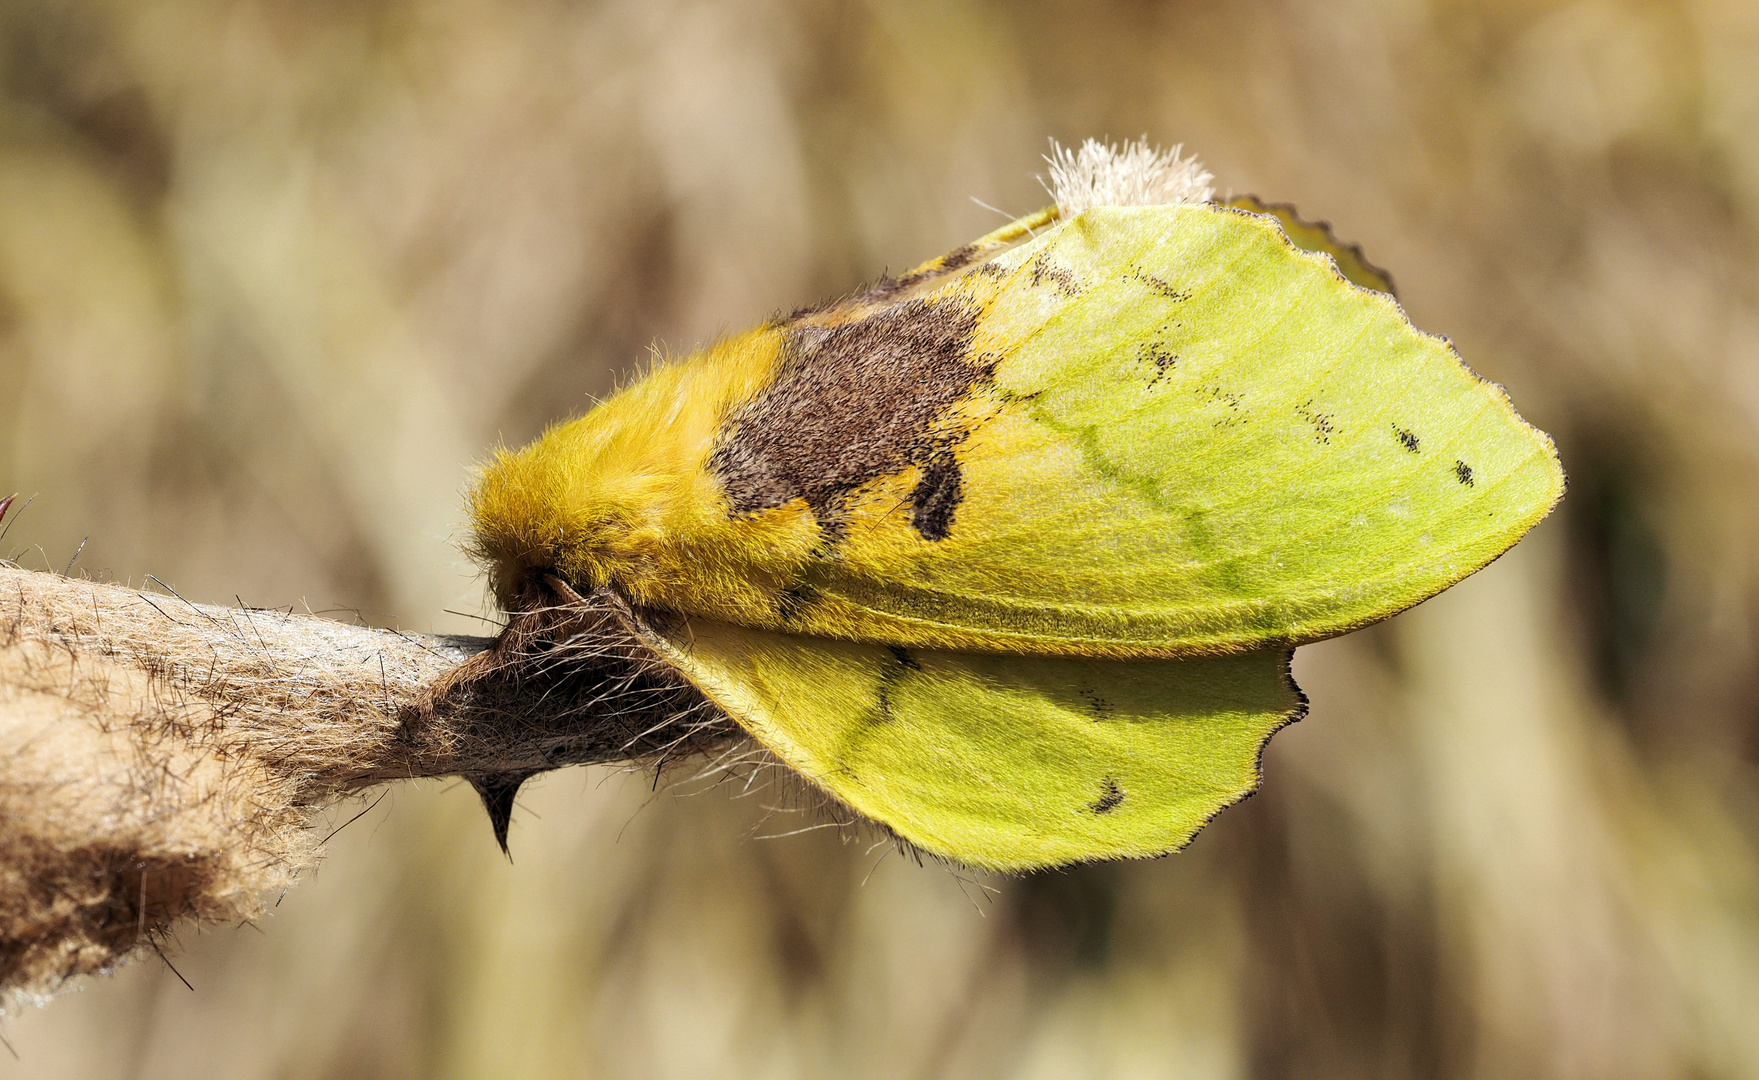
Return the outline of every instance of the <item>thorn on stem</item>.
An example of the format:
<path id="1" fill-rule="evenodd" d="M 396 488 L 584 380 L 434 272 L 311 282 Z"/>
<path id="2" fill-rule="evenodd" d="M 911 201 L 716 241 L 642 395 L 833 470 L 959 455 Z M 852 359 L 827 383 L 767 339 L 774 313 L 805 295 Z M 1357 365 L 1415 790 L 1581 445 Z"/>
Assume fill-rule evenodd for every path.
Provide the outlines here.
<path id="1" fill-rule="evenodd" d="M 489 817 L 496 841 L 503 852 L 510 858 L 508 842 L 508 831 L 514 802 L 519 789 L 534 772 L 492 774 L 470 777 L 469 781 L 481 798 Z"/>

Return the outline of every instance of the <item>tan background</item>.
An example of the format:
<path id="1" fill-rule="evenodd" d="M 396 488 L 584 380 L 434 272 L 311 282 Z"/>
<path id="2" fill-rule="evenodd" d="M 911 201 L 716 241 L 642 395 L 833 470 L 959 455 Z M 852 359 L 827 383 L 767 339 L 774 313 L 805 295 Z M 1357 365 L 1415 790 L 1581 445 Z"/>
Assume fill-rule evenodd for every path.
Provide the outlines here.
<path id="1" fill-rule="evenodd" d="M 1392 268 L 1417 324 L 1446 335 L 1559 441 L 1574 484 L 1563 511 L 1477 579 L 1389 624 L 1298 654 L 1314 714 L 1273 742 L 1264 790 L 1170 859 L 1006 880 L 968 879 L 822 833 L 757 840 L 764 796 L 653 794 L 646 777 L 574 769 L 532 785 L 514 825 L 514 866 L 502 860 L 468 788 L 402 787 L 332 841 L 330 858 L 259 926 L 187 932 L 175 961 L 194 993 L 154 959 L 4 1024 L 0 1077 L 1751 1077 L 1759 1074 L 1759 520 L 1759 8 L 1747 0 L 1524 2 L 1337 0 L 1086 3 L 608 0 L 604 3 L 10 0 L 0 7 L 0 489 L 39 493 L 0 553 L 60 570 L 89 535 L 75 571 L 129 581 L 153 572 L 194 600 L 301 603 L 419 629 L 471 630 L 483 589 L 457 548 L 465 469 L 498 439 L 521 442 L 639 365 L 652 342 L 674 350 L 945 250 L 1001 222 L 972 197 L 1017 214 L 1037 207 L 1045 137 L 1149 136 L 1197 149 L 1227 189 L 1294 201 Z"/>

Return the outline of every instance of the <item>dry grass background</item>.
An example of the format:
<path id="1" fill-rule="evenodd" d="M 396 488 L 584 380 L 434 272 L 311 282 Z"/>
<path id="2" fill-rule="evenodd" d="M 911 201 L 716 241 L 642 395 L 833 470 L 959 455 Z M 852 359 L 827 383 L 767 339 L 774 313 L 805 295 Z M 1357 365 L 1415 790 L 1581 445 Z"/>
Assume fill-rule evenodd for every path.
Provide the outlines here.
<path id="1" fill-rule="evenodd" d="M 641 362 L 652 341 L 676 349 L 950 248 L 1000 221 L 970 196 L 1017 213 L 1036 208 L 1044 137 L 1137 136 L 1188 143 L 1229 188 L 1296 202 L 1393 270 L 1417 324 L 1446 334 L 1559 442 L 1574 485 L 1563 510 L 1506 558 L 1453 592 L 1381 627 L 1297 654 L 1314 714 L 1273 742 L 1264 790 L 1169 859 L 1005 880 L 966 880 L 817 833 L 757 840 L 763 800 L 653 793 L 646 778 L 584 769 L 551 775 L 524 794 L 507 866 L 468 787 L 404 786 L 330 842 L 330 858 L 260 925 L 187 933 L 177 964 L 194 993 L 154 960 L 5 1023 L 0 1077 L 1753 1077 L 1759 1067 L 1759 159 L 1759 9 L 1747 0 L 1263 0 L 1090 3 L 612 0 L 597 3 L 13 0 L 0 7 L 0 489 L 39 493 L 0 553 L 59 570 L 89 534 L 79 568 L 125 581 L 153 572 L 194 600 L 349 609 L 412 629 L 481 632 L 482 586 L 457 551 L 463 470 L 497 440 L 523 441 Z"/>

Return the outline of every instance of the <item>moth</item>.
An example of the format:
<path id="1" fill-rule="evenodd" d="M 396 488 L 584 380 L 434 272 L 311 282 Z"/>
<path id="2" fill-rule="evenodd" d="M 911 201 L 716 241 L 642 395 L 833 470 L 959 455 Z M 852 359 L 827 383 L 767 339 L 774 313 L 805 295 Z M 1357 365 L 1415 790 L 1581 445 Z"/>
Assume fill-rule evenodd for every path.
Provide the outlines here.
<path id="1" fill-rule="evenodd" d="M 810 784 L 923 851 L 975 867 L 1012 871 L 1170 852 L 1258 784 L 1265 741 L 1306 709 L 1289 671 L 1292 647 L 1359 628 L 1426 599 L 1495 560 L 1552 509 L 1565 483 L 1552 440 L 1519 418 L 1503 390 L 1469 370 L 1447 341 L 1412 326 L 1381 271 L 1285 206 L 1213 198 L 1208 174 L 1181 153 L 1092 143 L 1052 157 L 1054 205 L 866 290 L 771 321 L 654 368 L 588 412 L 485 464 L 469 495 L 475 548 L 510 619 L 506 640 L 590 641 L 581 664 L 617 657 L 620 694 L 695 701 L 736 723 Z M 521 773 L 475 778 L 501 838 Z"/>

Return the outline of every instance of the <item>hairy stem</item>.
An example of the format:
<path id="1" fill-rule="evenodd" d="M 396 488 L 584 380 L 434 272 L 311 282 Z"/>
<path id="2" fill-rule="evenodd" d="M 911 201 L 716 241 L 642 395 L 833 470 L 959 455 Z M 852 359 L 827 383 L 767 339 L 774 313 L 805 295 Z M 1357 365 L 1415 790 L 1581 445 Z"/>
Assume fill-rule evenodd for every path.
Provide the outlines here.
<path id="1" fill-rule="evenodd" d="M 728 722 L 638 644 L 610 611 L 589 607 L 523 615 L 502 639 L 437 637 L 356 626 L 287 611 L 201 606 L 177 597 L 0 566 L 0 991 L 40 995 L 70 977 L 107 968 L 186 918 L 236 921 L 249 918 L 320 854 L 311 826 L 313 811 L 374 784 L 397 779 L 463 775 L 485 789 L 561 765 L 666 756 L 728 735 Z"/>

